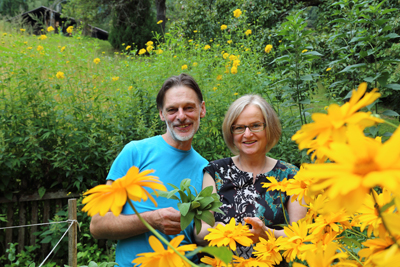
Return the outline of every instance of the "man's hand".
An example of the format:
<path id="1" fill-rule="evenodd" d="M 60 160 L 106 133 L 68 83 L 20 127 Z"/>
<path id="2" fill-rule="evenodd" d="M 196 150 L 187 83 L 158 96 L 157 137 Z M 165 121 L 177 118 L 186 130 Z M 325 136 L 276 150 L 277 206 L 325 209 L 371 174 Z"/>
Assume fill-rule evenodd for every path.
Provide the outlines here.
<path id="1" fill-rule="evenodd" d="M 169 208 L 165 208 L 156 210 L 153 223 L 153 227 L 167 235 L 172 235 L 179 234 L 181 231 L 180 219 L 181 215 L 179 211 L 171 207 Z"/>

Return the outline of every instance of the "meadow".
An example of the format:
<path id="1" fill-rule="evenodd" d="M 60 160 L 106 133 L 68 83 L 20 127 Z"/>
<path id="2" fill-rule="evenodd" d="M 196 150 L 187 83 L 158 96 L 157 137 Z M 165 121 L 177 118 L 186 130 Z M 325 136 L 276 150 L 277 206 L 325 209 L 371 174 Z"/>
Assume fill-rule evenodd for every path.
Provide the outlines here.
<path id="1" fill-rule="evenodd" d="M 326 113 L 331 104 L 343 105 L 350 97 L 350 92 L 365 80 L 369 81 L 369 91 L 378 85 L 379 77 L 371 78 L 370 72 L 380 71 L 384 68 L 398 72 L 398 60 L 381 64 L 376 68 L 364 72 L 364 65 L 342 70 L 333 62 L 327 46 L 333 35 L 314 35 L 300 13 L 289 17 L 282 27 L 264 38 L 262 44 L 256 37 L 257 27 L 250 28 L 239 15 L 231 25 L 217 25 L 221 29 L 218 37 L 204 41 L 200 38 L 186 38 L 183 29 L 177 24 L 172 25 L 164 36 L 156 35 L 143 47 L 137 47 L 133 44 L 124 42 L 122 51 L 114 51 L 107 42 L 82 36 L 80 29 L 72 29 L 68 37 L 44 30 L 42 35 L 33 35 L 30 30 L 0 21 L 0 167 L 2 171 L 0 185 L 0 191 L 10 199 L 13 194 L 62 189 L 79 193 L 104 182 L 105 178 L 113 160 L 127 142 L 164 133 L 165 125 L 160 121 L 155 103 L 155 97 L 165 79 L 184 72 L 193 76 L 202 90 L 208 114 L 202 120 L 199 132 L 195 135 L 193 146 L 200 154 L 210 161 L 231 155 L 222 138 L 221 127 L 225 112 L 230 104 L 240 96 L 251 93 L 260 94 L 272 105 L 279 115 L 283 128 L 283 135 L 278 145 L 269 152 L 271 157 L 278 158 L 297 165 L 311 162 L 307 149 L 299 150 L 292 137 L 302 126 L 312 122 L 311 113 Z M 398 114 L 381 105 L 371 104 L 362 108 L 398 125 Z M 387 140 L 396 129 L 391 126 L 383 124 L 365 129 L 365 134 L 370 137 L 383 136 L 383 141 Z M 360 249 L 358 241 L 351 241 L 357 234 L 347 233 L 341 244 L 352 248 L 351 253 L 357 253 Z M 392 94 L 389 89 L 398 90 L 396 86 L 387 86 L 380 91 L 388 95 Z M 385 85 L 394 84 L 386 74 Z M 342 230 L 350 229 L 346 223 Z M 194 35 L 203 33 L 193 30 Z"/>

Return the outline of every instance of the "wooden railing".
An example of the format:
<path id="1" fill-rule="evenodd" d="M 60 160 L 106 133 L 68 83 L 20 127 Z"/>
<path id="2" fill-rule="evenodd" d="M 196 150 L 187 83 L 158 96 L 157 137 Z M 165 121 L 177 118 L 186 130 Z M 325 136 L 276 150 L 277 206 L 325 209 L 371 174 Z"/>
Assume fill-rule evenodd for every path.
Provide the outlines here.
<path id="1" fill-rule="evenodd" d="M 79 197 L 79 194 L 70 194 L 64 191 L 58 191 L 45 193 L 41 199 L 38 194 L 14 196 L 12 200 L 0 197 L 0 205 L 7 208 L 7 223 L 2 222 L 0 227 L 7 227 L 38 224 L 41 223 L 48 223 L 62 207 L 68 204 L 68 199 Z M 28 226 L 30 227 L 10 228 L 5 230 L 5 233 L 0 231 L 0 236 L 5 235 L 3 244 L 0 247 L 0 255 L 4 255 L 9 243 L 13 243 L 18 242 L 18 252 L 20 252 L 28 245 L 35 245 L 37 236 L 33 234 L 38 231 L 38 226 Z M 51 249 L 48 244 L 42 244 L 42 254 L 46 255 Z"/>

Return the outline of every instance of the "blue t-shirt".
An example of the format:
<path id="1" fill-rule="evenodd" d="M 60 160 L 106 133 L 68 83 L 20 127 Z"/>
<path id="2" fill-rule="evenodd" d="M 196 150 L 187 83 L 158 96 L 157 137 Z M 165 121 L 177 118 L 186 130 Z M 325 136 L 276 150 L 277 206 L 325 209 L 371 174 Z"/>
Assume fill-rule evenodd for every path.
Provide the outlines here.
<path id="1" fill-rule="evenodd" d="M 177 149 L 171 146 L 160 136 L 156 136 L 138 141 L 133 141 L 127 144 L 112 164 L 107 180 L 115 180 L 126 175 L 127 171 L 133 166 L 138 167 L 140 172 L 151 169 L 155 171 L 152 175 L 157 176 L 167 188 L 168 192 L 173 189 L 168 183 L 173 184 L 178 187 L 183 179 L 187 178 L 191 178 L 191 184 L 196 188 L 197 192 L 201 192 L 203 177 L 203 168 L 209 163 L 192 148 L 187 151 Z M 131 262 L 135 259 L 137 254 L 147 252 L 154 252 L 148 242 L 151 232 L 146 233 L 118 241 L 116 252 L 116 262 L 121 266 L 134 266 Z M 153 195 L 158 205 L 157 208 L 150 200 L 139 202 L 132 202 L 139 213 L 158 209 L 172 207 L 178 210 L 177 205 L 178 201 L 161 197 L 157 197 Z M 185 238 L 180 245 L 190 244 L 194 244 L 193 229 L 193 223 L 178 235 L 185 235 Z M 122 214 L 135 214 L 128 203 L 122 209 Z M 159 232 L 169 241 L 177 235 L 165 235 Z M 153 192 L 150 188 L 148 192 Z"/>

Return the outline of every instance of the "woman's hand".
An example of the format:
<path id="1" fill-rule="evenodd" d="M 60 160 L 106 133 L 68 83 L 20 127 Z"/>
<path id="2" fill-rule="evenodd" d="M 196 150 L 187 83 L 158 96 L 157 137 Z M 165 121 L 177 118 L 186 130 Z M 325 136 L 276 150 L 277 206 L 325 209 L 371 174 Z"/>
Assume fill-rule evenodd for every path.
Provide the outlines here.
<path id="1" fill-rule="evenodd" d="M 251 225 L 252 226 L 252 230 L 251 228 L 250 231 L 253 235 L 253 236 L 248 237 L 252 239 L 254 244 L 259 242 L 259 238 L 261 237 L 267 240 L 269 238 L 268 237 L 265 232 L 268 230 L 269 230 L 269 228 L 265 226 L 263 222 L 257 217 L 245 217 L 244 220 L 246 223 Z"/>

